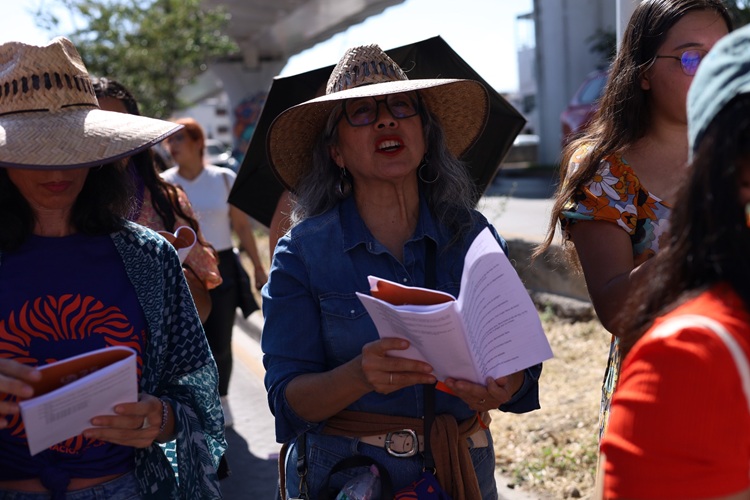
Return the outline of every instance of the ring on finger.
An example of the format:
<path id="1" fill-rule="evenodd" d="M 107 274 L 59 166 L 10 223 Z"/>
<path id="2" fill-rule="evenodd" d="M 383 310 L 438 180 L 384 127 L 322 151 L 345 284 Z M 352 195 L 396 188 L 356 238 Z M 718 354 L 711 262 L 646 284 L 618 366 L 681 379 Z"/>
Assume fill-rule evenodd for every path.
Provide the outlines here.
<path id="1" fill-rule="evenodd" d="M 478 403 L 479 404 L 481 405 L 485 403 L 486 401 L 486 399 L 482 398 L 484 399 L 479 400 Z"/>
<path id="2" fill-rule="evenodd" d="M 146 429 L 150 427 L 150 424 L 146 416 L 144 416 L 142 424 L 140 428 L 140 430 Z"/>

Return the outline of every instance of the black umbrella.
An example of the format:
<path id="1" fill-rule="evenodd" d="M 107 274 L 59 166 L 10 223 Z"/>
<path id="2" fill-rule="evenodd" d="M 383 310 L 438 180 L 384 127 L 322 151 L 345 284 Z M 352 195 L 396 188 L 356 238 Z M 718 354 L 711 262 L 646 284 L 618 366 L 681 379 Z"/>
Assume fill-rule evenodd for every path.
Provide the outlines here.
<path id="1" fill-rule="evenodd" d="M 489 94 L 490 110 L 487 124 L 483 133 L 462 159 L 468 164 L 472 177 L 481 195 L 492 181 L 515 138 L 522 129 L 527 120 L 494 89 L 440 37 L 435 37 L 385 51 L 404 71 L 410 79 L 433 78 L 460 78 L 477 80 L 485 86 Z M 229 198 L 230 202 L 263 224 L 269 226 L 284 187 L 276 178 L 267 159 L 266 148 L 267 132 L 273 120 L 286 109 L 322 94 L 334 65 L 292 76 L 274 79 Z"/>

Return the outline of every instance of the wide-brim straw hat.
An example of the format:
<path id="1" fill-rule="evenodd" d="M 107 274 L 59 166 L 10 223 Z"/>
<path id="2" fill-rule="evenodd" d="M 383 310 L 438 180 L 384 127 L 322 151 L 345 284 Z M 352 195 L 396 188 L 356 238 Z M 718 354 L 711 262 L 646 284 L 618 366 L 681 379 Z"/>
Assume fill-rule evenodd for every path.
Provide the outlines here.
<path id="1" fill-rule="evenodd" d="M 19 42 L 10 42 L 0 45 L 0 166 L 34 169 L 59 169 L 88 167 L 108 163 L 131 155 L 155 144 L 183 127 L 175 123 L 139 116 L 101 110 L 84 63 L 71 41 L 59 36 L 44 46 L 29 45 Z"/>
<path id="2" fill-rule="evenodd" d="M 312 168 L 313 149 L 331 113 L 338 104 L 345 99 L 375 96 L 418 90 L 422 100 L 439 121 L 443 128 L 448 149 L 457 157 L 461 157 L 471 146 L 483 131 L 489 112 L 489 98 L 486 90 L 480 82 L 466 79 L 421 79 L 409 80 L 403 70 L 377 45 L 368 45 L 348 49 L 331 74 L 326 87 L 326 94 L 287 109 L 274 120 L 268 132 L 267 147 L 269 161 L 277 177 L 289 189 L 293 192 L 299 180 Z"/>

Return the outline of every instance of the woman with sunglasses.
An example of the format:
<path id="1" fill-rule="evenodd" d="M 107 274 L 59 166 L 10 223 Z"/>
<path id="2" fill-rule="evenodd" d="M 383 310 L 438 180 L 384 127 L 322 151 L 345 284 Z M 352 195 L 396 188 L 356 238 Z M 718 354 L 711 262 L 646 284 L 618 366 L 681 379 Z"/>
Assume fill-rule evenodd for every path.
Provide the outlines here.
<path id="1" fill-rule="evenodd" d="M 368 274 L 413 286 L 435 288 L 458 296 L 466 250 L 479 232 L 488 227 L 501 245 L 506 246 L 485 218 L 473 208 L 473 185 L 465 165 L 458 160 L 482 132 L 488 112 L 487 92 L 478 81 L 445 79 L 410 79 L 377 45 L 349 48 L 332 72 L 324 95 L 288 109 L 276 118 L 268 133 L 268 154 L 272 169 L 293 194 L 292 226 L 277 243 L 268 282 L 263 289 L 264 328 L 261 342 L 271 409 L 275 416 L 277 441 L 292 444 L 281 456 L 286 476 L 281 482 L 283 498 L 297 498 L 302 487 L 313 498 L 321 498 L 328 473 L 341 458 L 367 456 L 388 469 L 396 491 L 418 480 L 424 468 L 423 385 L 437 382 L 428 363 L 392 356 L 392 352 L 407 349 L 407 342 L 397 338 L 380 339 L 374 324 L 355 292 L 369 291 Z M 542 366 L 538 366 L 481 384 L 449 379 L 444 382 L 451 392 L 436 391 L 434 408 L 436 428 L 431 435 L 439 482 L 454 499 L 497 499 L 492 438 L 487 426 L 489 409 L 521 413 L 539 408 L 537 382 Z M 356 471 L 333 475 L 330 485 L 339 489 Z"/>
<path id="2" fill-rule="evenodd" d="M 563 152 L 561 176 L 546 240 L 535 251 L 536 257 L 551 245 L 559 220 L 564 238 L 563 245 L 572 261 L 580 264 L 593 305 L 603 326 L 613 334 L 602 390 L 599 427 L 599 438 L 607 425 L 611 397 L 617 383 L 620 364 L 619 338 L 623 331 L 621 320 L 629 315 L 624 305 L 634 289 L 651 278 L 651 257 L 658 253 L 667 237 L 671 207 L 680 179 L 685 173 L 687 154 L 686 96 L 699 62 L 718 40 L 731 30 L 732 22 L 722 0 L 643 0 L 634 11 L 624 35 L 597 113 L 584 135 L 571 143 Z"/>

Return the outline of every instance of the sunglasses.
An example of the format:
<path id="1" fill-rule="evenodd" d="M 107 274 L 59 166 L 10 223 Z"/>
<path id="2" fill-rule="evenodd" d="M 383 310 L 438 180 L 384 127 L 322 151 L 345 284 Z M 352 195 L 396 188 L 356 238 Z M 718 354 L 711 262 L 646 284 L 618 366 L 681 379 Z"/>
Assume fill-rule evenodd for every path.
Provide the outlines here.
<path id="1" fill-rule="evenodd" d="M 356 127 L 369 125 L 377 121 L 381 102 L 386 108 L 393 118 L 400 119 L 412 117 L 417 115 L 419 111 L 419 107 L 418 98 L 415 92 L 406 92 L 404 93 L 390 94 L 381 99 L 377 99 L 374 97 L 368 97 L 349 99 L 343 102 L 343 115 L 351 126 Z"/>
<path id="2" fill-rule="evenodd" d="M 702 59 L 706 55 L 706 51 L 692 50 L 687 50 L 680 55 L 682 56 L 657 55 L 654 59 L 663 58 L 668 58 L 680 61 L 680 63 L 683 73 L 688 76 L 694 76 Z"/>

